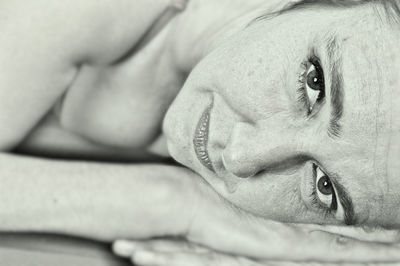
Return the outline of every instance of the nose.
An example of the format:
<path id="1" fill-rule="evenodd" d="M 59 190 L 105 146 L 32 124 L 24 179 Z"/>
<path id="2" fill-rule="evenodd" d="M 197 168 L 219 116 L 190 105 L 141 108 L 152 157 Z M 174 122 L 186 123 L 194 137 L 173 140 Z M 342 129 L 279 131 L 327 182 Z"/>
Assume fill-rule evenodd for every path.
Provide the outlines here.
<path id="1" fill-rule="evenodd" d="M 283 165 L 296 159 L 296 160 L 305 156 L 305 152 L 302 134 L 299 130 L 294 127 L 283 126 L 281 121 L 276 121 L 272 123 L 270 121 L 266 123 L 258 123 L 254 124 L 242 122 L 237 123 L 234 127 L 228 143 L 222 153 L 222 158 L 224 166 L 227 170 L 236 176 L 243 178 L 251 177 L 261 171 L 274 169 Z"/>

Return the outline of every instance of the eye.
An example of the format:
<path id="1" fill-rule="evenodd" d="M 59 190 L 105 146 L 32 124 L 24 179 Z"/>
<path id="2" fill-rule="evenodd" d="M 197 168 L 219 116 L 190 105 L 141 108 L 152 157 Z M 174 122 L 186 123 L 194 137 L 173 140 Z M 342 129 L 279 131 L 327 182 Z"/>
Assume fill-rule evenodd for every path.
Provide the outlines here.
<path id="1" fill-rule="evenodd" d="M 315 194 L 318 202 L 325 208 L 333 211 L 337 210 L 337 204 L 336 195 L 335 191 L 334 186 L 328 176 L 316 165 L 314 165 L 314 175 L 315 179 L 314 180 L 315 184 L 314 186 L 315 190 Z"/>
<path id="2" fill-rule="evenodd" d="M 303 63 L 304 70 L 300 77 L 301 87 L 301 99 L 307 107 L 309 115 L 313 110 L 318 102 L 319 104 L 325 97 L 325 86 L 324 73 L 322 68 L 317 57 L 313 56 L 305 63 Z"/>

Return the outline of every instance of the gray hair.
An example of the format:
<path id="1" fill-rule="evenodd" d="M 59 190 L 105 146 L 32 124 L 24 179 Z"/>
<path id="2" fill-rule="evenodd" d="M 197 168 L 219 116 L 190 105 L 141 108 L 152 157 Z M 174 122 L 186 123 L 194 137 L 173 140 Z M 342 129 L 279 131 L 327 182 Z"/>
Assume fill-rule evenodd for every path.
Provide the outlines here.
<path id="1" fill-rule="evenodd" d="M 261 20 L 265 19 L 285 13 L 290 11 L 302 9 L 315 6 L 322 6 L 342 8 L 345 7 L 351 7 L 360 5 L 371 4 L 379 4 L 383 6 L 389 20 L 390 21 L 394 21 L 400 24 L 400 0 L 301 0 L 299 1 L 291 2 L 282 9 L 274 13 L 269 13 L 256 18 L 256 20 Z"/>

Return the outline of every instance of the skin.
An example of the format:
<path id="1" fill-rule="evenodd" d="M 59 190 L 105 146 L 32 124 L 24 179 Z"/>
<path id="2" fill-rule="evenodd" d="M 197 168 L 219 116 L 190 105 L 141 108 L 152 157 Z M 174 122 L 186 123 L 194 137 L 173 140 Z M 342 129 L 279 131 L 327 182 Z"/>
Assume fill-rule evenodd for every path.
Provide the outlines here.
<path id="1" fill-rule="evenodd" d="M 312 37 L 308 30 L 309 24 L 299 21 L 299 14 L 287 17 L 290 23 L 280 17 L 266 22 L 257 23 L 243 30 L 245 24 L 265 10 L 259 1 L 248 1 L 244 12 L 239 0 L 228 13 L 225 2 L 202 4 L 193 0 L 186 12 L 172 20 L 158 31 L 150 28 L 152 24 L 172 2 L 136 2 L 121 0 L 117 3 L 105 1 L 50 4 L 45 0 L 28 7 L 25 2 L 9 1 L 2 9 L 3 15 L 13 14 L 12 19 L 2 24 L 0 61 L 7 72 L 0 79 L 1 107 L 0 122 L 6 126 L 0 137 L 2 198 L 0 207 L 2 219 L 1 230 L 60 233 L 110 241 L 120 238 L 143 239 L 169 235 L 186 237 L 191 242 L 233 255 L 226 259 L 235 261 L 238 256 L 249 256 L 263 261 L 286 258 L 294 240 L 303 242 L 306 249 L 292 253 L 292 259 L 299 261 L 309 259 L 336 261 L 340 260 L 361 261 L 374 251 L 380 251 L 377 261 L 398 260 L 398 247 L 384 245 L 358 231 L 353 235 L 336 228 L 282 224 L 265 218 L 295 222 L 342 223 L 313 209 L 303 194 L 307 189 L 310 168 L 307 162 L 291 155 L 293 145 L 302 146 L 297 151 L 319 161 L 324 167 L 345 173 L 355 165 L 342 159 L 347 153 L 375 171 L 385 167 L 380 161 L 372 165 L 367 144 L 384 142 L 392 132 L 388 130 L 380 134 L 365 129 L 367 124 L 358 119 L 353 122 L 357 127 L 351 127 L 351 114 L 356 112 L 360 118 L 370 118 L 371 108 L 351 109 L 351 100 L 358 102 L 357 93 L 346 95 L 345 114 L 342 118 L 343 132 L 339 142 L 328 139 L 326 133 L 327 106 L 321 107 L 320 114 L 306 124 L 302 108 L 294 103 L 295 96 L 276 91 L 276 84 L 296 83 L 298 67 L 306 56 L 304 43 Z M 221 96 L 215 98 L 210 131 L 210 153 L 218 173 L 211 173 L 197 162 L 190 147 L 199 114 L 208 106 L 210 93 L 198 89 L 205 86 Z M 371 14 L 371 9 L 361 9 L 336 11 L 336 16 L 355 15 L 365 19 L 365 25 L 354 23 L 361 33 L 344 52 L 348 59 L 359 43 L 368 43 L 367 53 L 377 60 L 368 29 L 378 29 L 386 46 L 382 52 L 395 51 L 396 35 Z M 11 150 L 26 154 L 96 159 L 98 155 L 107 160 L 135 160 L 154 161 L 170 155 L 205 178 L 212 188 L 194 173 L 181 167 L 147 164 L 137 165 L 57 160 L 11 155 Z M 371 206 L 372 214 L 365 218 L 366 207 L 357 199 L 365 194 L 349 189 L 356 204 L 356 213 L 367 223 L 390 225 L 394 220 L 384 213 L 378 217 L 377 207 Z M 395 56 L 387 54 L 381 60 L 390 78 L 386 83 L 378 84 L 382 91 L 394 90 L 393 71 L 397 65 L 391 61 Z M 277 31 L 278 26 L 292 32 L 292 25 L 300 26 L 293 39 L 300 45 L 292 46 L 277 45 L 283 31 Z M 285 136 L 288 153 L 284 154 L 277 149 L 270 157 L 269 138 Z M 343 72 L 352 77 L 351 71 L 364 70 L 369 77 L 371 69 L 351 61 L 344 61 Z M 268 168 L 267 178 L 241 180 L 235 176 L 247 176 Z M 332 247 L 339 253 L 327 258 L 319 251 Z M 352 254 L 344 249 L 337 234 L 346 235 L 346 247 L 353 247 Z M 372 152 L 378 158 L 383 154 L 392 154 L 395 159 L 397 149 Z M 178 93 L 186 75 L 201 60 L 182 90 Z M 283 170 L 275 162 L 285 165 L 289 155 L 294 166 Z M 214 14 L 209 10 L 220 11 L 205 24 L 203 14 Z M 336 160 L 329 166 L 324 152 L 332 153 Z M 268 136 L 264 133 L 270 122 L 277 127 Z M 319 13 L 310 11 L 311 21 L 319 21 Z M 318 137 L 314 142 L 305 138 L 310 131 Z M 389 105 L 381 102 L 382 112 L 388 115 Z M 140 48 L 133 56 L 129 52 L 138 42 Z M 161 134 L 161 123 L 168 108 L 164 126 L 165 135 Z M 275 61 L 279 56 L 271 57 L 271 49 L 286 60 Z M 342 39 L 355 33 L 338 31 Z M 218 160 L 224 153 L 226 172 Z M 242 79 L 217 79 L 219 75 L 237 77 Z M 325 151 L 316 145 L 317 140 L 327 145 Z M 387 119 L 377 121 L 387 130 Z M 355 143 L 355 149 L 350 149 L 342 143 Z M 242 90 L 250 86 L 254 89 L 245 95 Z M 221 25 L 221 31 L 216 31 L 209 25 Z M 245 139 L 250 133 L 258 142 Z M 396 204 L 394 196 L 389 198 L 388 204 Z M 299 172 L 304 176 L 304 183 L 299 183 Z M 290 141 L 295 132 L 299 142 Z M 197 4 L 202 12 L 192 13 Z M 367 183 L 374 189 L 374 184 L 368 176 Z M 393 184 L 393 191 L 384 195 L 397 195 Z M 287 76 L 287 82 L 282 82 L 282 75 Z M 333 18 L 324 27 L 332 26 Z M 119 20 L 108 14 L 118 14 Z M 18 42 L 26 37 L 30 42 Z M 42 58 L 41 64 L 37 64 L 37 57 Z M 144 15 L 143 9 L 153 11 Z M 23 10 L 31 10 L 28 17 Z M 356 133 L 351 136 L 349 127 Z M 233 109 L 226 108 L 227 101 Z M 288 188 L 296 193 L 286 193 Z M 79 25 L 95 25 L 83 28 Z"/>
<path id="2" fill-rule="evenodd" d="M 192 72 L 181 92 L 168 111 L 164 124 L 169 150 L 178 161 L 199 173 L 226 199 L 255 214 L 285 221 L 330 223 L 335 224 L 344 222 L 343 216 L 336 214 L 325 216 L 309 200 L 311 172 L 310 161 L 317 161 L 324 171 L 340 174 L 342 184 L 349 192 L 353 200 L 356 217 L 354 223 L 398 227 L 397 198 L 398 184 L 398 122 L 390 115 L 395 112 L 395 102 L 399 94 L 398 85 L 398 36 L 396 28 L 379 19 L 371 7 L 352 9 L 324 9 L 292 12 L 270 20 L 253 24 L 211 52 Z M 343 105 L 345 110 L 340 122 L 342 131 L 338 137 L 332 137 L 327 131 L 331 110 L 329 84 L 327 88 L 327 98 L 312 118 L 306 120 L 304 108 L 297 103 L 296 83 L 299 66 L 306 56 L 310 46 L 318 50 L 322 61 L 327 65 L 327 56 L 324 48 L 332 33 L 326 30 L 334 28 L 338 53 L 342 59 L 342 70 L 345 94 Z M 121 241 L 114 244 L 115 252 L 139 265 L 230 265 L 288 265 L 288 262 L 265 262 L 262 257 L 274 258 L 274 251 L 261 249 L 259 254 L 251 254 L 256 261 L 220 253 L 189 243 L 180 243 L 175 240 L 149 240 L 131 242 Z M 192 142 L 197 124 L 204 110 L 210 106 L 210 98 L 214 98 L 211 116 L 208 149 L 216 174 L 201 164 L 196 157 Z M 304 247 L 320 251 L 324 261 L 330 261 L 329 255 L 349 261 L 352 255 L 341 253 L 347 250 L 357 257 L 353 242 L 348 246 L 348 239 L 334 238 L 330 235 L 317 235 L 318 240 L 325 239 L 329 241 L 329 245 L 315 247 L 309 242 L 301 244 L 300 257 L 310 259 Z M 285 234 L 287 241 L 299 243 L 299 238 L 291 238 L 291 228 L 275 228 L 274 232 L 257 231 L 265 247 L 267 239 L 277 231 Z M 334 233 L 362 239 L 361 231 L 348 234 L 340 227 L 333 227 Z M 217 242 L 213 248 L 218 249 L 224 245 L 218 240 L 226 238 L 236 243 L 246 241 L 219 235 L 212 239 Z M 288 260 L 299 260 L 293 247 L 289 252 L 276 257 Z M 242 220 L 253 220 L 252 230 L 257 224 L 266 229 L 272 226 L 253 218 L 243 216 Z M 230 232 L 245 231 L 246 224 L 230 227 Z M 376 259 L 367 257 L 368 251 L 362 249 L 358 262 L 362 256 L 367 262 Z M 309 239 L 315 229 L 307 228 L 306 233 Z M 235 221 L 226 216 L 224 226 Z M 204 239 L 191 238 L 189 233 L 189 240 L 201 243 Z M 281 247 L 286 245 L 278 241 L 272 245 Z M 379 248 L 370 253 L 377 256 Z M 386 79 L 377 78 L 384 72 Z M 291 42 L 284 41 L 290 34 Z M 257 249 L 253 246 L 247 255 Z M 387 236 L 377 241 L 388 240 Z M 362 265 L 357 262 L 347 265 Z"/>
<path id="3" fill-rule="evenodd" d="M 266 20 L 256 22 L 240 32 L 213 51 L 197 65 L 168 111 L 164 125 L 170 151 L 178 161 L 199 173 L 223 196 L 237 205 L 258 215 L 291 222 L 344 223 L 344 218 L 339 212 L 325 215 L 318 206 L 313 205 L 309 196 L 312 182 L 312 162 L 318 163 L 322 170 L 346 188 L 354 204 L 355 220 L 351 223 L 391 226 L 399 226 L 398 212 L 392 210 L 398 206 L 398 147 L 389 143 L 398 143 L 398 122 L 395 122 L 393 106 L 399 94 L 398 79 L 399 62 L 398 58 L 399 36 L 397 27 L 379 18 L 371 6 L 348 9 L 320 8 L 313 10 L 294 11 Z M 326 89 L 326 99 L 313 113 L 311 117 L 307 117 L 306 110 L 298 100 L 297 83 L 301 63 L 306 59 L 312 47 L 317 52 L 324 70 Z M 332 84 L 326 47 L 331 40 L 335 40 L 335 60 L 341 60 L 341 73 L 344 85 L 343 114 L 340 120 L 341 130 L 338 137 L 328 133 L 328 128 L 332 110 L 330 86 Z M 192 142 L 196 125 L 203 112 L 213 100 L 207 148 L 216 173 L 203 166 L 196 157 Z"/>

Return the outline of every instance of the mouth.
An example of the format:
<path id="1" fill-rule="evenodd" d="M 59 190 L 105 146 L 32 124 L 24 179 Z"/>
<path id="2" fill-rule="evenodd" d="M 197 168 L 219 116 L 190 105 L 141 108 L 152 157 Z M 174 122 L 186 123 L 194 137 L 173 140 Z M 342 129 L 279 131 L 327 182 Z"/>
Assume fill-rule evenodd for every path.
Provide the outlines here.
<path id="1" fill-rule="evenodd" d="M 211 111 L 213 106 L 213 100 L 210 105 L 205 109 L 200 119 L 199 120 L 195 130 L 193 142 L 195 151 L 197 158 L 201 164 L 211 171 L 215 173 L 215 171 L 209 156 L 208 150 L 207 148 L 209 132 L 210 116 Z"/>

